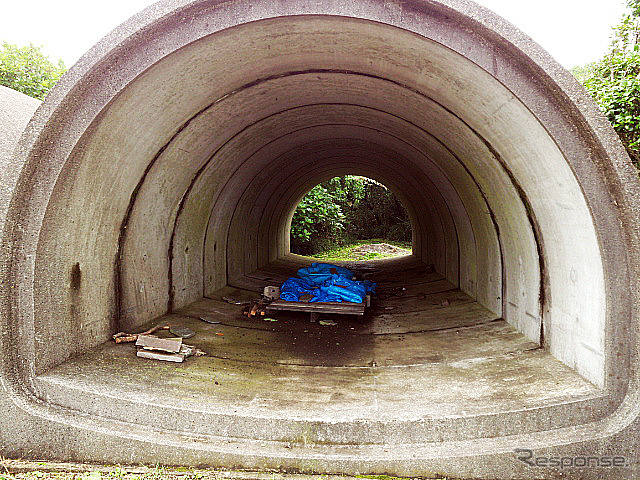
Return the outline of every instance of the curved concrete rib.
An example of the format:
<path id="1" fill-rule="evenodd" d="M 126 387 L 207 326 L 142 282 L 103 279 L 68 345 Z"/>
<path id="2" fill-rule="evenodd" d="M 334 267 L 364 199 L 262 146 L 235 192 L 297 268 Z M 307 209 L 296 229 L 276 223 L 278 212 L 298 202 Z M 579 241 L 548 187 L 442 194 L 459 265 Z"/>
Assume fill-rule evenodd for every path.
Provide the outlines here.
<path id="1" fill-rule="evenodd" d="M 89 460 L 208 464 L 345 473 L 361 472 L 424 475 L 435 472 L 488 478 L 537 475 L 539 471 L 514 458 L 514 447 L 561 456 L 607 452 L 632 458 L 638 438 L 638 265 L 638 178 L 613 131 L 575 80 L 526 37 L 483 8 L 464 0 L 399 2 L 376 0 L 300 2 L 177 0 L 157 3 L 115 30 L 65 75 L 16 140 L 37 104 L 0 89 L 2 144 L 2 258 L 0 371 L 0 444 L 5 455 L 41 452 L 40 456 L 59 458 L 67 453 Z M 502 318 L 522 335 L 520 345 L 537 345 L 556 359 L 558 371 L 577 373 L 592 391 L 588 399 L 538 402 L 534 391 L 519 408 L 506 401 L 495 412 L 463 413 L 462 404 L 412 420 L 384 411 L 380 418 L 309 423 L 264 420 L 258 414 L 241 419 L 206 411 L 230 433 L 245 425 L 256 434 L 217 436 L 205 428 L 197 436 L 177 427 L 155 430 L 171 412 L 140 395 L 130 401 L 154 412 L 151 420 L 127 422 L 118 416 L 128 407 L 105 400 L 65 401 L 55 375 L 123 329 L 136 329 L 162 315 L 189 308 L 223 288 L 244 287 L 298 265 L 289 252 L 289 228 L 294 209 L 305 192 L 326 179 L 343 174 L 367 175 L 389 186 L 407 206 L 413 226 L 413 263 L 382 264 L 389 274 L 411 275 L 431 263 L 443 284 L 462 290 L 458 296 L 493 319 Z M 326 443 L 289 448 L 282 440 L 311 425 L 327 432 Z M 398 434 L 388 446 L 382 440 L 395 420 L 412 439 L 404 444 Z M 612 472 L 604 467 L 588 471 L 593 478 Z M 359 435 L 366 435 L 370 444 L 359 445 Z"/>

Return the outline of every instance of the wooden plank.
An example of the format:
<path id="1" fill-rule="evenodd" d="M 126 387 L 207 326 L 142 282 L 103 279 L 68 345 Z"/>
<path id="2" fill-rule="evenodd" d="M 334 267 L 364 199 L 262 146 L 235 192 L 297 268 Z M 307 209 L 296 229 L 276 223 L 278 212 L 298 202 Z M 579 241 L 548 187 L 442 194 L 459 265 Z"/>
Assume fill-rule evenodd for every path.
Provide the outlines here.
<path id="1" fill-rule="evenodd" d="M 278 300 L 266 306 L 268 311 L 274 310 L 295 311 L 325 313 L 352 314 L 363 315 L 365 308 L 365 302 L 361 303 L 345 302 L 317 302 L 311 303 L 295 302 L 282 300 Z"/>

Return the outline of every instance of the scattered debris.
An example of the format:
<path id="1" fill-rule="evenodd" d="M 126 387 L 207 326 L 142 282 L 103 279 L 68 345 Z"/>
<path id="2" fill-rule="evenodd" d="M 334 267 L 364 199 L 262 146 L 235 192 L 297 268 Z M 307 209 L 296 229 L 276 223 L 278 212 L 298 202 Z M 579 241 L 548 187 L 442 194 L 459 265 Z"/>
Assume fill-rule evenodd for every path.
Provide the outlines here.
<path id="1" fill-rule="evenodd" d="M 444 299 L 441 303 L 442 306 L 449 306 L 450 303 L 448 299 Z"/>
<path id="2" fill-rule="evenodd" d="M 378 295 L 382 299 L 393 297 L 400 297 L 404 296 L 406 292 L 406 288 L 404 287 L 394 287 L 396 288 L 391 288 L 383 290 L 380 291 Z"/>
<path id="3" fill-rule="evenodd" d="M 277 286 L 265 286 L 263 292 L 263 297 L 267 300 L 275 300 L 279 298 L 280 294 L 280 288 Z"/>
<path id="4" fill-rule="evenodd" d="M 224 336 L 224 333 L 218 332 L 217 331 L 215 335 L 220 336 Z"/>
<path id="5" fill-rule="evenodd" d="M 268 317 L 266 317 L 262 319 L 265 321 L 276 322 L 279 320 L 274 318 Z"/>
<path id="6" fill-rule="evenodd" d="M 319 320 L 318 324 L 325 326 L 333 326 L 338 325 L 335 321 L 331 320 Z"/>
<path id="7" fill-rule="evenodd" d="M 228 303 L 238 305 L 249 305 L 253 302 L 249 301 L 243 301 L 231 298 L 232 297 L 223 296 L 222 299 Z"/>
<path id="8" fill-rule="evenodd" d="M 197 357 L 206 355 L 206 352 L 194 346 L 185 344 L 182 344 L 179 354 L 183 354 L 187 357 L 192 356 L 197 356 Z"/>
<path id="9" fill-rule="evenodd" d="M 181 363 L 189 356 L 201 356 L 207 354 L 194 346 L 188 345 L 182 343 L 182 337 L 162 338 L 152 335 L 139 335 L 135 345 L 139 347 L 136 354 L 139 358 L 144 358 Z"/>
<path id="10" fill-rule="evenodd" d="M 266 316 L 266 308 L 268 303 L 262 300 L 254 303 L 249 307 L 245 307 L 243 310 L 243 315 L 248 317 L 260 315 L 261 316 Z"/>
<path id="11" fill-rule="evenodd" d="M 171 325 L 158 325 L 144 332 L 137 334 L 131 334 L 123 332 L 116 333 L 112 338 L 113 338 L 116 344 L 124 343 L 128 343 L 137 341 L 139 335 L 148 335 L 153 333 L 159 330 L 169 330 Z"/>
<path id="12" fill-rule="evenodd" d="M 171 353 L 178 353 L 182 344 L 182 337 L 160 338 L 154 335 L 144 335 L 140 334 L 136 342 L 136 345 L 145 349 L 156 350 Z"/>
<path id="13" fill-rule="evenodd" d="M 389 306 L 385 307 L 385 310 L 393 310 L 397 307 L 392 306 Z"/>
<path id="14" fill-rule="evenodd" d="M 166 353 L 158 351 L 140 349 L 136 353 L 137 357 L 150 359 L 157 360 L 166 361 L 178 363 L 182 363 L 186 357 L 177 353 Z"/>
<path id="15" fill-rule="evenodd" d="M 187 339 L 192 337 L 196 335 L 195 331 L 191 330 L 190 328 L 178 325 L 174 325 L 169 328 L 170 333 L 184 339 L 187 338 Z"/>
<path id="16" fill-rule="evenodd" d="M 212 324 L 220 324 L 221 322 L 217 320 L 215 320 L 205 317 L 201 316 L 199 319 L 205 322 Z"/>
<path id="17" fill-rule="evenodd" d="M 202 356 L 207 354 L 203 351 L 192 346 L 183 344 L 180 351 L 177 353 L 166 353 L 158 351 L 143 349 L 139 349 L 136 354 L 139 358 L 147 358 L 157 360 L 168 361 L 178 363 L 182 363 L 184 359 L 190 356 Z"/>

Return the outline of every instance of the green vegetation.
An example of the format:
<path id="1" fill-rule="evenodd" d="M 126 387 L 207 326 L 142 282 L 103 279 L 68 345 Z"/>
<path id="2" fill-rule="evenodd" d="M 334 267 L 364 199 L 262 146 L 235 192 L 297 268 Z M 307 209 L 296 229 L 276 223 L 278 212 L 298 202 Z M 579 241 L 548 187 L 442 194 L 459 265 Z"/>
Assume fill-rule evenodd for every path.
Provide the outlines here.
<path id="1" fill-rule="evenodd" d="M 371 239 L 367 240 L 358 240 L 352 243 L 340 246 L 336 246 L 320 253 L 309 255 L 312 257 L 330 263 L 337 261 L 372 260 L 377 259 L 394 257 L 411 254 L 412 247 L 411 242 L 401 242 L 385 239 Z"/>
<path id="2" fill-rule="evenodd" d="M 619 25 L 615 27 L 610 50 L 604 58 L 597 62 L 572 69 L 572 73 L 581 81 L 596 101 L 605 115 L 609 118 L 614 128 L 620 137 L 636 167 L 640 168 L 640 5 L 640 0 L 627 0 L 628 11 L 622 19 Z"/>
<path id="3" fill-rule="evenodd" d="M 218 470 L 200 470 L 188 468 L 142 467 L 114 467 L 71 464 L 49 464 L 45 462 L 39 462 L 35 464 L 27 462 L 19 462 L 25 464 L 19 466 L 18 471 L 11 472 L 11 469 L 5 466 L 4 472 L 0 471 L 0 480 L 36 479 L 47 480 L 51 479 L 64 480 L 171 480 L 214 480 L 220 478 Z"/>
<path id="4" fill-rule="evenodd" d="M 358 176 L 344 176 L 333 178 L 315 187 L 302 199 L 293 216 L 291 227 L 291 252 L 305 255 L 318 255 L 355 244 L 358 240 L 381 239 L 387 243 L 391 241 L 411 243 L 411 226 L 407 212 L 391 191 L 381 184 L 369 178 Z"/>
<path id="5" fill-rule="evenodd" d="M 386 475 L 356 475 L 355 479 L 356 478 L 362 479 L 377 480 L 411 480 L 411 477 L 398 477 Z M 452 477 L 437 476 L 433 480 L 457 480 Z"/>
<path id="6" fill-rule="evenodd" d="M 41 52 L 41 48 L 32 44 L 22 47 L 4 42 L 0 47 L 0 85 L 8 87 L 38 99 L 43 100 L 47 94 L 67 69 L 61 60 L 55 65 L 49 61 L 48 57 Z"/>
<path id="7" fill-rule="evenodd" d="M 12 460 L 0 458 L 0 480 L 33 479 L 86 480 L 114 480 L 118 479 L 129 480 L 218 480 L 222 479 L 239 480 L 246 480 L 271 477 L 276 478 L 293 479 L 302 475 L 271 472 L 264 472 L 234 471 L 200 468 L 170 467 L 124 466 L 126 467 L 65 463 L 33 462 L 21 460 Z M 359 475 L 345 478 L 373 480 L 413 480 L 409 477 L 400 477 L 385 475 Z M 421 477 L 421 480 L 454 480 L 453 478 L 439 475 Z M 324 475 L 311 475 L 320 479 L 328 477 Z"/>
<path id="8" fill-rule="evenodd" d="M 338 237 L 345 231 L 345 217 L 340 206 L 337 202 L 337 196 L 328 190 L 324 184 L 316 186 L 303 197 L 298 206 L 292 219 L 291 230 L 292 245 L 296 245 L 292 250 L 297 253 L 308 253 L 314 251 L 314 246 Z"/>

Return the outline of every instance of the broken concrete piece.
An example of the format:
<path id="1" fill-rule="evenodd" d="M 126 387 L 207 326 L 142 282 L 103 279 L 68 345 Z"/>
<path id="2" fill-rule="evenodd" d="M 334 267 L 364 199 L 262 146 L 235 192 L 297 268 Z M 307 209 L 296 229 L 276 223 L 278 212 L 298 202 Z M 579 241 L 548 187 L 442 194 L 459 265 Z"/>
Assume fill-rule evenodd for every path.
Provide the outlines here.
<path id="1" fill-rule="evenodd" d="M 251 301 L 244 301 L 235 299 L 230 297 L 224 296 L 221 298 L 228 303 L 238 305 L 248 305 L 252 303 Z"/>
<path id="2" fill-rule="evenodd" d="M 171 326 L 169 330 L 173 335 L 183 338 L 183 339 L 188 338 L 195 336 L 195 331 L 187 327 L 182 326 L 178 325 L 174 325 L 176 326 Z"/>
<path id="3" fill-rule="evenodd" d="M 155 348 L 143 347 L 138 349 L 136 354 L 138 357 L 179 363 L 183 362 L 185 358 L 192 356 L 202 356 L 207 354 L 203 351 L 194 346 L 183 344 L 181 344 L 178 351 L 174 352 L 168 352 Z M 176 344 L 175 339 L 156 339 L 154 340 L 173 340 Z M 143 339 L 143 343 L 148 341 Z M 181 341 L 181 338 L 176 339 Z"/>
<path id="4" fill-rule="evenodd" d="M 185 344 L 182 344 L 180 348 L 179 354 L 186 356 L 184 357 L 197 356 L 202 356 L 207 355 L 205 351 L 201 350 L 194 346 Z"/>
<path id="5" fill-rule="evenodd" d="M 199 319 L 207 323 L 214 324 L 220 324 L 221 322 L 217 320 L 211 319 L 208 317 L 201 316 Z"/>
<path id="6" fill-rule="evenodd" d="M 182 337 L 166 338 L 162 338 L 152 335 L 139 335 L 135 345 L 150 350 L 157 350 L 170 353 L 178 353 L 182 344 Z"/>
<path id="7" fill-rule="evenodd" d="M 178 353 L 167 353 L 156 351 L 143 349 L 138 349 L 136 355 L 139 357 L 172 362 L 181 363 L 185 360 L 185 355 Z"/>

